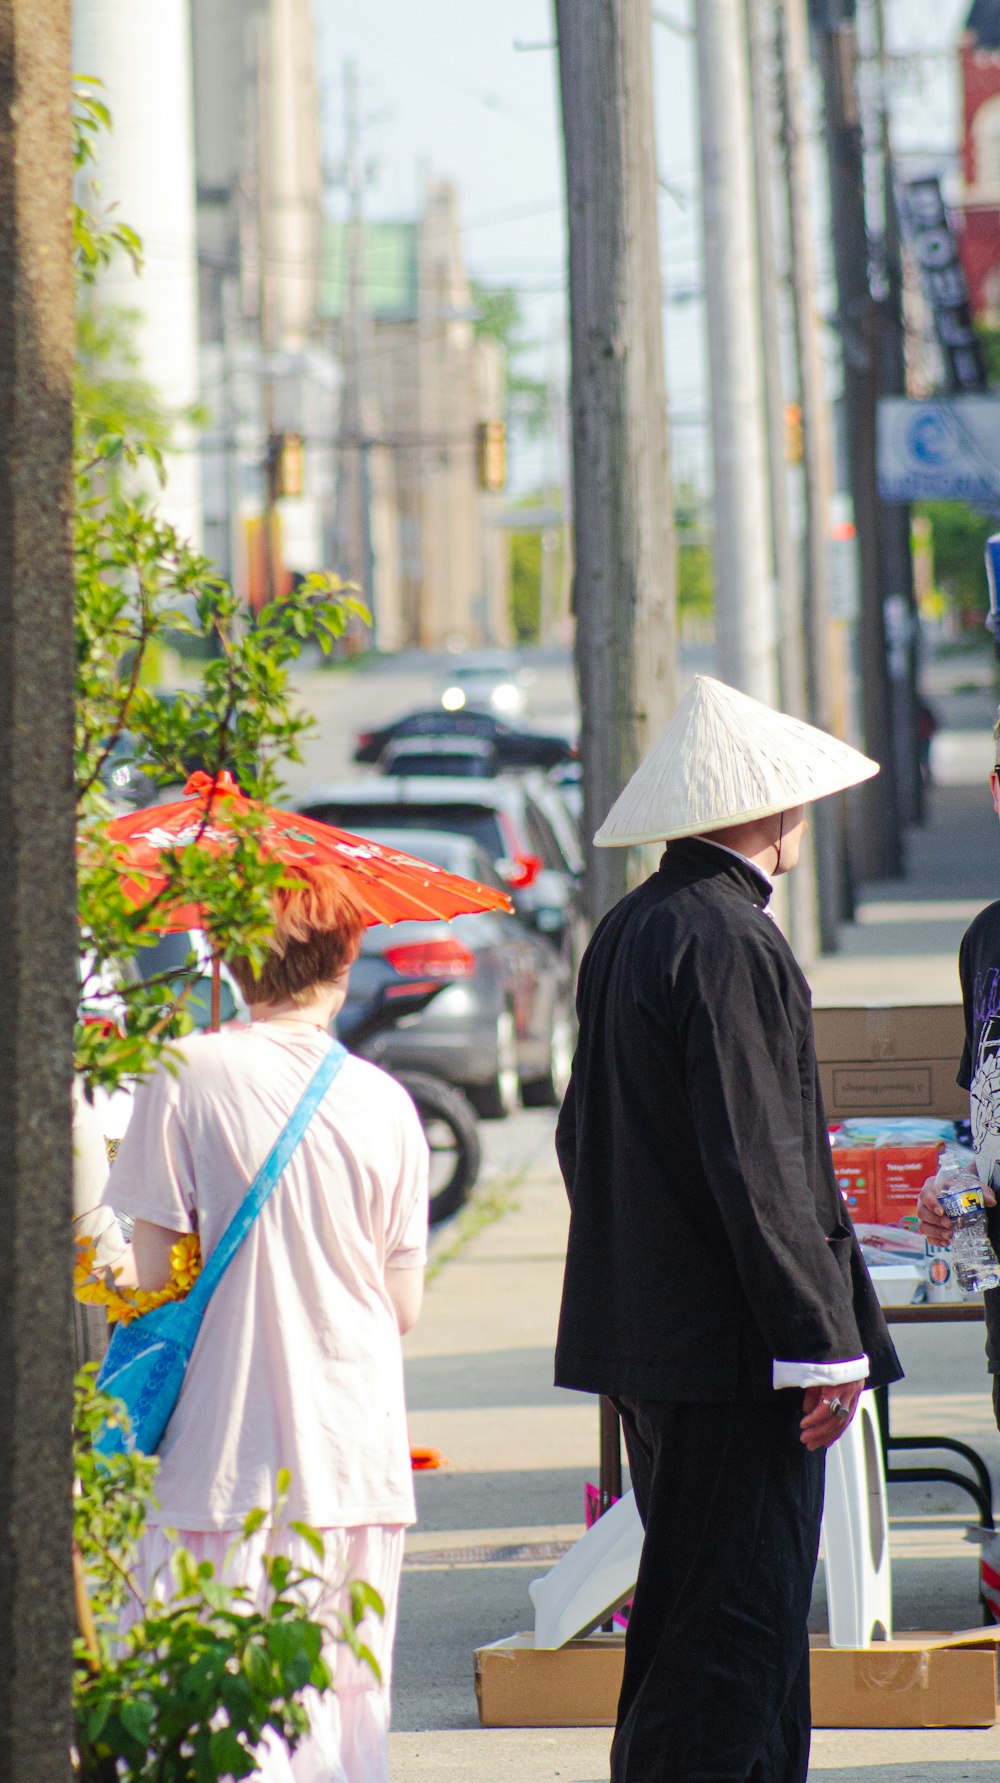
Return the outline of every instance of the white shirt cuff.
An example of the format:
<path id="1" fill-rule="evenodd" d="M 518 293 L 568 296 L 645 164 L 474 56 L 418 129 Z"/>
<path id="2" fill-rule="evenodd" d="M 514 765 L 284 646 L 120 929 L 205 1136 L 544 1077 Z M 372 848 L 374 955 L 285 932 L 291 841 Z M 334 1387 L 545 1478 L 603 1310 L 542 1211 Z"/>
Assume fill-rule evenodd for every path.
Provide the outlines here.
<path id="1" fill-rule="evenodd" d="M 853 1360 L 827 1364 L 804 1362 L 774 1361 L 772 1386 L 775 1390 L 821 1386 L 833 1387 L 866 1378 L 869 1371 L 869 1361 L 866 1355 Z"/>

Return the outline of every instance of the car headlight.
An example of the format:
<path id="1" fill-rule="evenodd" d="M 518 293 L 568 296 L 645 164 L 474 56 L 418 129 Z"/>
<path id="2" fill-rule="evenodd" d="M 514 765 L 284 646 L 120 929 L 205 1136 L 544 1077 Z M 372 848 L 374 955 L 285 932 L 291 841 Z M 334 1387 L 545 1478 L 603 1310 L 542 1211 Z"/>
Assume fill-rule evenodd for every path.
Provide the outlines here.
<path id="1" fill-rule="evenodd" d="M 449 686 L 441 695 L 441 706 L 448 711 L 457 711 L 464 707 L 466 700 L 466 696 L 462 688 L 458 686 Z"/>
<path id="2" fill-rule="evenodd" d="M 512 683 L 502 683 L 493 690 L 491 697 L 491 703 L 496 709 L 506 712 L 514 712 L 519 710 L 522 700 L 521 691 Z"/>

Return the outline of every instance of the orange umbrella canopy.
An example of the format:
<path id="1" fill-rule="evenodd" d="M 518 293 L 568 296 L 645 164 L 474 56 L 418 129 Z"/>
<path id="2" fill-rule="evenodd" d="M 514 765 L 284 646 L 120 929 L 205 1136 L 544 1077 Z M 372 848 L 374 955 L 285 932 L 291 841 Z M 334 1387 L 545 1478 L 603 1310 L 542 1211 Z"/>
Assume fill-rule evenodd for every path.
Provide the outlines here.
<path id="1" fill-rule="evenodd" d="M 447 919 L 462 914 L 512 908 L 510 899 L 500 891 L 448 873 L 430 863 L 297 814 L 254 804 L 248 800 L 226 770 L 215 777 L 199 771 L 188 779 L 182 800 L 114 820 L 107 827 L 127 895 L 139 907 L 164 889 L 163 854 L 195 843 L 211 852 L 226 853 L 236 840 L 230 817 L 256 811 L 267 820 L 260 838 L 264 852 L 292 868 L 296 863 L 332 865 L 342 870 L 370 925 L 408 920 Z M 190 905 L 156 910 L 154 925 L 158 930 L 179 931 L 204 925 L 200 908 Z"/>

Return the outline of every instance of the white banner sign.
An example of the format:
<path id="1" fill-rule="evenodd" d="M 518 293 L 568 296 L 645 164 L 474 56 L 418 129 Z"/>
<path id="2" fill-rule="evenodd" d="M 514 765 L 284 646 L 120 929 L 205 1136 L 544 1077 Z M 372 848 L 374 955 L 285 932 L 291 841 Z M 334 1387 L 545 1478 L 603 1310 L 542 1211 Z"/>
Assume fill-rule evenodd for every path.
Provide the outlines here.
<path id="1" fill-rule="evenodd" d="M 922 499 L 957 499 L 1000 512 L 1000 393 L 992 395 L 965 396 L 923 401 L 901 398 L 882 398 L 878 405 L 878 483 L 880 496 L 884 501 L 907 502 Z"/>

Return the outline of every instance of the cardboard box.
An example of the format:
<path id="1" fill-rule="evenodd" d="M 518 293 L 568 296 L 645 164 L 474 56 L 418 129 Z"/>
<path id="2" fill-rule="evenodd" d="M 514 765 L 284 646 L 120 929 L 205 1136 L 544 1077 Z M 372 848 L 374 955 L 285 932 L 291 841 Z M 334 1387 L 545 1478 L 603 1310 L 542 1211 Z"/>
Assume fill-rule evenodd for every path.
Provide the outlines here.
<path id="1" fill-rule="evenodd" d="M 874 1223 L 877 1219 L 875 1193 L 875 1157 L 873 1148 L 833 1146 L 832 1159 L 837 1182 L 854 1223 Z"/>
<path id="2" fill-rule="evenodd" d="M 914 1634 L 865 1649 L 830 1649 L 826 1636 L 811 1637 L 811 1677 L 814 1726 L 909 1728 L 994 1725 L 997 1719 L 996 1648 L 1000 1627 L 956 1633 Z M 624 1637 L 597 1634 L 555 1650 L 535 1650 L 531 1632 L 517 1634 L 475 1651 L 475 1686 L 481 1725 L 493 1727 L 614 1726 L 623 1670 Z"/>
<path id="3" fill-rule="evenodd" d="M 824 1101 L 829 1119 L 876 1114 L 890 1116 L 915 1114 L 952 1119 L 968 1119 L 968 1095 L 954 1081 L 964 1045 L 964 1015 L 960 1004 L 901 1007 L 814 1008 L 814 1027 Z"/>
<path id="4" fill-rule="evenodd" d="M 826 1636 L 810 1637 L 812 1716 L 813 1727 L 884 1727 L 888 1728 L 989 1727 L 997 1721 L 997 1643 L 1000 1627 L 952 1633 L 915 1633 L 863 1649 L 831 1649 Z"/>
<path id="5" fill-rule="evenodd" d="M 915 1215 L 918 1196 L 924 1182 L 938 1171 L 942 1147 L 938 1144 L 920 1144 L 911 1146 L 899 1145 L 877 1146 L 874 1151 L 876 1220 L 880 1224 L 891 1225 L 910 1215 Z"/>
<path id="6" fill-rule="evenodd" d="M 474 1653 L 474 1681 L 481 1725 L 492 1727 L 614 1726 L 622 1681 L 624 1658 L 624 1635 L 595 1634 L 557 1649 L 535 1650 L 533 1631 L 502 1639 Z"/>

